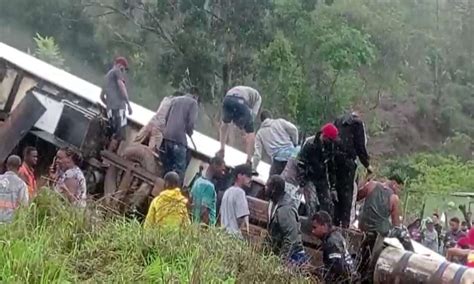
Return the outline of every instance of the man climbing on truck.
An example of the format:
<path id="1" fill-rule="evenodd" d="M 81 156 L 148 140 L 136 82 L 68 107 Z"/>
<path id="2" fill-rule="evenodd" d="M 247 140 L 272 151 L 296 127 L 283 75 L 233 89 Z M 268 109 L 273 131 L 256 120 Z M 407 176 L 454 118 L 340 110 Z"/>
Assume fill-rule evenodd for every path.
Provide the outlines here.
<path id="1" fill-rule="evenodd" d="M 260 114 L 261 125 L 259 130 L 257 132 L 255 139 L 255 147 L 252 162 L 253 169 L 255 172 L 262 157 L 262 149 L 271 159 L 270 175 L 281 174 L 285 167 L 287 162 L 295 151 L 295 148 L 298 143 L 298 130 L 296 126 L 290 122 L 284 119 L 273 119 L 271 113 L 267 110 L 262 110 Z"/>
<path id="2" fill-rule="evenodd" d="M 336 119 L 334 123 L 339 130 L 340 148 L 336 157 L 336 182 L 335 187 L 337 194 L 337 202 L 335 202 L 335 213 L 334 218 L 335 224 L 344 228 L 348 228 L 351 222 L 351 210 L 353 205 L 354 185 L 357 167 L 356 161 L 357 157 L 367 170 L 368 173 L 372 173 L 372 168 L 370 165 L 370 158 L 366 146 L 366 136 L 364 124 L 358 113 L 353 112 L 344 115 Z"/>
<path id="3" fill-rule="evenodd" d="M 155 114 L 152 118 L 148 123 L 148 124 L 142 127 L 137 135 L 134 140 L 135 143 L 142 143 L 148 139 L 148 147 L 153 151 L 158 153 L 162 143 L 163 139 L 163 132 L 166 125 L 166 117 L 171 106 L 172 98 L 177 97 L 184 95 L 182 92 L 176 91 L 171 96 L 167 96 L 163 98 L 158 109 Z"/>
<path id="4" fill-rule="evenodd" d="M 316 135 L 309 138 L 304 143 L 298 156 L 298 164 L 300 168 L 300 174 L 303 176 L 299 179 L 303 181 L 303 185 L 308 182 L 312 182 L 316 189 L 317 196 L 319 201 L 319 210 L 323 210 L 332 215 L 334 214 L 333 207 L 333 201 L 332 199 L 334 195 L 333 190 L 334 186 L 335 168 L 334 159 L 337 149 L 338 129 L 331 123 L 326 123 Z"/>
<path id="5" fill-rule="evenodd" d="M 162 160 L 165 168 L 165 172 L 175 171 L 179 174 L 182 184 L 187 166 L 187 135 L 191 137 L 193 134 L 198 115 L 198 107 L 199 91 L 197 87 L 192 87 L 186 95 L 176 97 L 172 100 L 171 105 L 166 118 L 166 125 L 164 131 L 164 139 L 163 144 L 164 156 Z"/>
<path id="6" fill-rule="evenodd" d="M 394 175 L 384 182 L 370 181 L 366 183 L 358 192 L 357 201 L 365 200 L 360 216 L 360 229 L 365 233 L 365 237 L 361 247 L 362 262 L 359 266 L 362 275 L 369 275 L 373 265 L 372 260 L 374 248 L 384 237 L 394 237 L 399 240 L 406 250 L 413 250 L 408 231 L 401 226 L 400 213 L 400 202 L 399 195 L 404 181 L 398 176 Z"/>
<path id="7" fill-rule="evenodd" d="M 235 86 L 227 92 L 223 101 L 222 112 L 222 121 L 220 131 L 220 138 L 221 148 L 218 152 L 217 155 L 223 158 L 225 157 L 225 147 L 229 133 L 229 127 L 230 123 L 234 123 L 237 127 L 245 132 L 244 138 L 247 157 L 247 163 L 251 164 L 252 157 L 255 140 L 254 121 L 259 112 L 262 101 L 261 95 L 259 93 L 256 89 L 246 86 Z"/>
<path id="8" fill-rule="evenodd" d="M 130 105 L 126 83 L 125 74 L 128 69 L 128 62 L 126 58 L 122 57 L 117 57 L 112 68 L 108 72 L 105 77 L 105 84 L 100 96 L 101 101 L 106 105 L 107 113 L 110 125 L 112 139 L 107 149 L 114 152 L 117 151 L 121 141 L 125 140 L 125 128 L 127 124 L 126 112 L 127 108 L 130 116 L 132 113 L 132 109 Z"/>

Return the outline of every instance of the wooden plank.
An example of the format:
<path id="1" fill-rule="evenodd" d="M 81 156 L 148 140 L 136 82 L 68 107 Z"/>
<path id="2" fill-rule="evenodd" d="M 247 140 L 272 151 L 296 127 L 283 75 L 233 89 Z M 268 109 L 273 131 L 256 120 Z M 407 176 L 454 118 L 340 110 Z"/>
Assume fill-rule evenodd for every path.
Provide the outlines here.
<path id="1" fill-rule="evenodd" d="M 247 195 L 247 200 L 249 205 L 250 217 L 252 220 L 257 222 L 258 223 L 267 224 L 268 222 L 268 210 L 269 202 L 267 201 L 252 197 L 248 196 Z"/>
<path id="2" fill-rule="evenodd" d="M 134 177 L 138 178 L 142 181 L 147 183 L 153 186 L 157 180 L 157 176 L 135 163 L 131 161 L 125 159 L 112 152 L 106 150 L 101 152 L 101 155 L 105 161 L 111 164 L 124 171 L 127 171 L 127 169 L 132 169 L 132 173 Z"/>

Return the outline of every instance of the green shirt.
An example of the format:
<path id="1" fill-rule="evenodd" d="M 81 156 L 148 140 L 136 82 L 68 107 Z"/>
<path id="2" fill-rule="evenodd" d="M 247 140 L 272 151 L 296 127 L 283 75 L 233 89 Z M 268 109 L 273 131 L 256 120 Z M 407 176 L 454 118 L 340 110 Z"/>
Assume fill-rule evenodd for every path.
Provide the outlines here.
<path id="1" fill-rule="evenodd" d="M 209 219 L 210 225 L 216 225 L 216 193 L 215 188 L 213 183 L 203 177 L 199 177 L 194 183 L 191 190 L 192 203 L 192 215 L 193 223 L 201 223 L 201 210 L 203 206 L 209 209 Z"/>

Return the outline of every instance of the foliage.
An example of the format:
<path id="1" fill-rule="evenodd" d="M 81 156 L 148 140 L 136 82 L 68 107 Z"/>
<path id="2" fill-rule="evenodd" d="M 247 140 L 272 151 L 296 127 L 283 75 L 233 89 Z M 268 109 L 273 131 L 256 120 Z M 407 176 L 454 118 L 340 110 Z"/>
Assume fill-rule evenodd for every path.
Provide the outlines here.
<path id="1" fill-rule="evenodd" d="M 34 53 L 36 57 L 53 65 L 60 68 L 64 68 L 64 63 L 65 61 L 61 54 L 59 46 L 55 42 L 54 38 L 50 37 L 43 37 L 38 33 L 34 39 L 36 45 L 36 49 Z"/>
<path id="2" fill-rule="evenodd" d="M 409 194 L 409 199 L 408 210 L 420 209 L 427 196 L 437 196 L 439 202 L 444 201 L 449 193 L 456 192 L 474 192 L 474 164 L 472 160 L 464 162 L 459 158 L 454 156 L 445 156 L 437 154 L 425 154 L 421 153 L 410 157 L 404 157 L 389 162 L 383 171 L 384 175 L 388 176 L 392 174 L 397 174 L 406 180 L 404 195 Z"/>
<path id="3" fill-rule="evenodd" d="M 131 60 L 130 95 L 134 101 L 152 107 L 157 106 L 160 98 L 171 92 L 187 79 L 202 90 L 206 113 L 216 121 L 218 117 L 216 105 L 220 103 L 223 95 L 232 85 L 244 84 L 256 87 L 264 96 L 264 105 L 272 109 L 275 115 L 292 119 L 304 131 L 314 131 L 322 123 L 349 109 L 360 109 L 369 118 L 374 115 L 373 106 L 382 98 L 393 99 L 395 103 L 415 102 L 417 115 L 415 123 L 421 129 L 426 121 L 433 121 L 440 138 L 433 142 L 441 143 L 447 137 L 462 133 L 472 137 L 474 133 L 472 110 L 474 106 L 474 43 L 474 6 L 470 0 L 442 1 L 383 1 L 361 0 L 329 1 L 301 0 L 256 0 L 248 1 L 216 0 L 194 1 L 81 0 L 73 1 L 51 0 L 0 0 L 2 29 L 20 28 L 31 31 L 28 40 L 37 33 L 54 38 L 62 48 L 68 66 L 75 73 L 100 85 L 104 73 L 114 56 L 125 55 Z M 212 126 L 200 130 L 217 137 L 215 123 L 205 123 Z M 381 133 L 378 129 L 378 122 L 374 122 L 374 132 Z M 20 46 L 25 49 L 32 46 Z"/>
<path id="4" fill-rule="evenodd" d="M 469 160 L 473 160 L 474 156 L 474 138 L 466 134 L 457 132 L 453 137 L 448 137 L 441 147 L 441 151 L 447 154 L 451 154 L 456 156 L 463 160 L 467 161 Z"/>
<path id="5" fill-rule="evenodd" d="M 144 232 L 138 222 L 119 218 L 105 219 L 99 216 L 97 210 L 83 211 L 68 207 L 54 194 L 45 189 L 29 208 L 21 211 L 14 222 L 0 227 L 0 260 L 2 264 L 0 271 L 0 282 L 9 283 L 69 283 L 82 282 L 105 283 L 148 283 L 152 282 L 169 283 L 183 282 L 188 283 L 229 283 L 242 282 L 246 283 L 263 282 L 271 283 L 284 282 L 309 282 L 308 278 L 290 273 L 283 268 L 276 257 L 265 255 L 260 251 L 230 237 L 216 229 L 204 230 L 192 227 L 185 231 L 154 231 Z"/>
<path id="6" fill-rule="evenodd" d="M 305 90 L 305 83 L 303 79 L 303 72 L 293 52 L 291 44 L 282 33 L 279 33 L 274 40 L 268 47 L 264 49 L 259 53 L 257 70 L 259 70 L 259 84 L 263 92 L 261 93 L 268 99 L 264 101 L 264 105 L 269 107 L 274 111 L 280 111 L 285 114 L 286 118 L 298 122 L 299 125 L 307 125 L 304 120 L 311 116 L 304 111 L 308 109 L 303 106 L 309 99 Z"/>

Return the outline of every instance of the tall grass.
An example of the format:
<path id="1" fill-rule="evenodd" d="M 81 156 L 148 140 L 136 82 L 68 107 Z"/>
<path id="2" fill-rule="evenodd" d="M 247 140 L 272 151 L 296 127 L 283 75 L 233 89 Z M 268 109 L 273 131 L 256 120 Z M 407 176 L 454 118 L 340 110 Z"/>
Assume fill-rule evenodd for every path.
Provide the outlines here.
<path id="1" fill-rule="evenodd" d="M 7 283 L 151 283 L 253 283 L 257 282 L 276 283 L 311 282 L 308 278 L 287 271 L 276 257 L 267 255 L 241 241 L 234 240 L 218 229 L 202 229 L 191 227 L 183 231 L 174 230 L 162 231 L 143 231 L 141 224 L 135 221 L 116 217 L 107 219 L 100 217 L 97 210 L 92 209 L 85 211 L 72 208 L 66 205 L 53 193 L 45 191 L 26 209 L 19 211 L 14 222 L 6 225 L 0 225 L 0 283 Z"/>

